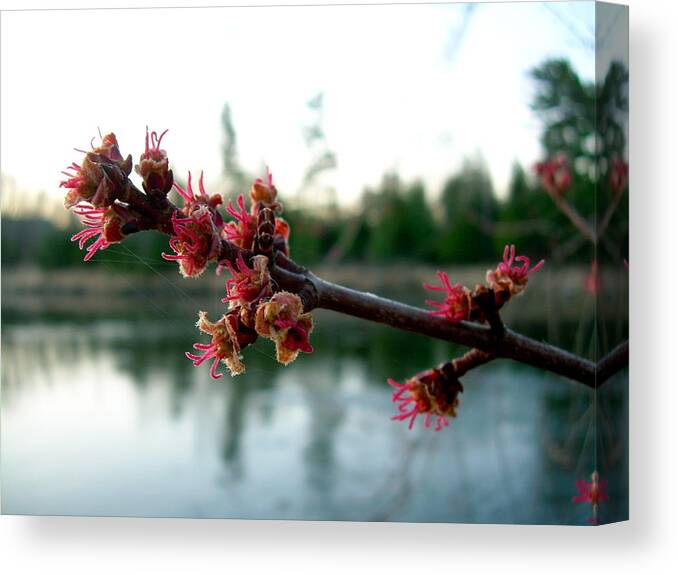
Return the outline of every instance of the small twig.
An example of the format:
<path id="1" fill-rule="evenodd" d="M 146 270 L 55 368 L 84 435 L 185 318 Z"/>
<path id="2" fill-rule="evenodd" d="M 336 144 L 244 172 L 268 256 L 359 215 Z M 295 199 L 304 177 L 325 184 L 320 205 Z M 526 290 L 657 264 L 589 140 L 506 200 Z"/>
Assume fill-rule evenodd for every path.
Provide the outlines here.
<path id="1" fill-rule="evenodd" d="M 552 199 L 558 208 L 580 232 L 585 237 L 594 244 L 597 242 L 598 237 L 595 230 L 573 206 L 560 194 L 549 190 L 549 195 Z"/>
<path id="2" fill-rule="evenodd" d="M 598 238 L 604 237 L 604 234 L 611 221 L 613 216 L 617 209 L 620 203 L 624 193 L 619 193 L 613 194 L 613 200 L 609 205 L 601 221 L 597 226 L 596 234 Z"/>

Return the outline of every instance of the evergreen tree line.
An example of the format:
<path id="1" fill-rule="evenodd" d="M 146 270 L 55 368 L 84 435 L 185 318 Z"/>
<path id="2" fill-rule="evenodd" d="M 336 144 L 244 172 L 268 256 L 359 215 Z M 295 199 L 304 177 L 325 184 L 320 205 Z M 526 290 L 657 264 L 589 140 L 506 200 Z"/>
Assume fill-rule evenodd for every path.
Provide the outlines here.
<path id="1" fill-rule="evenodd" d="M 518 245 L 521 252 L 536 258 L 547 257 L 579 233 L 555 206 L 529 168 L 515 165 L 507 196 L 498 199 L 485 163 L 477 159 L 465 162 L 460 171 L 449 178 L 439 192 L 425 189 L 422 181 L 404 182 L 397 173 L 386 174 L 378 186 L 364 191 L 357 210 L 346 211 L 331 203 L 320 210 L 295 206 L 293 198 L 285 197 L 285 217 L 291 225 L 290 249 L 294 258 L 305 264 L 354 262 L 368 264 L 402 262 L 415 262 L 450 265 L 495 261 L 506 243 Z M 623 121 L 628 108 L 628 72 L 621 63 L 613 63 L 601 83 L 583 82 L 566 60 L 548 60 L 531 72 L 537 89 L 531 106 L 543 125 L 541 142 L 546 159 L 564 153 L 572 168 L 572 183 L 566 197 L 584 217 L 594 222 L 611 200 L 606 178 L 611 157 L 623 158 L 626 146 L 626 127 Z M 70 230 L 63 230 L 46 221 L 34 218 L 15 220 L 2 218 L 2 266 L 24 264 L 53 268 L 81 265 L 82 252 L 67 238 L 80 228 L 74 218 Z M 322 196 L 322 174 L 338 165 L 323 130 L 323 98 L 321 93 L 307 103 L 312 118 L 304 131 L 311 159 L 304 182 L 305 190 Z M 148 266 L 171 265 L 159 257 L 167 248 L 167 238 L 155 233 L 145 233 L 110 248 L 94 258 L 120 268 L 151 271 Z M 222 116 L 224 165 L 229 191 L 244 190 L 252 178 L 238 163 L 237 139 L 231 111 L 227 103 Z M 616 245 L 628 243 L 627 217 L 612 221 L 607 234 Z M 578 249 L 568 255 L 571 261 L 591 262 L 591 249 Z M 625 193 L 618 212 L 628 214 L 628 197 Z"/>

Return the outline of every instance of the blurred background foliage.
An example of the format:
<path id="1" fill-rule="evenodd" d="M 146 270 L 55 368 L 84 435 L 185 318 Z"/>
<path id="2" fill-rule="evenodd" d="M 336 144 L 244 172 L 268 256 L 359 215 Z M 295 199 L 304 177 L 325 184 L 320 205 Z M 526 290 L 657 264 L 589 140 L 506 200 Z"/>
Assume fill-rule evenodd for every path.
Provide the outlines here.
<path id="1" fill-rule="evenodd" d="M 508 192 L 502 199 L 497 194 L 482 156 L 467 159 L 459 171 L 450 175 L 440 190 L 427 190 L 421 181 L 404 181 L 397 172 L 387 172 L 378 186 L 364 190 L 359 206 L 351 210 L 338 206 L 330 175 L 339 163 L 323 130 L 323 93 L 308 100 L 309 122 L 302 127 L 310 159 L 300 191 L 280 190 L 285 207 L 284 216 L 291 224 L 291 254 L 303 264 L 328 263 L 398 263 L 460 264 L 495 261 L 505 243 L 519 243 L 520 251 L 536 258 L 547 257 L 578 234 L 568 220 L 561 214 L 540 185 L 530 166 L 515 165 Z M 623 157 L 626 146 L 624 116 L 628 107 L 628 72 L 622 64 L 613 64 L 602 84 L 582 82 L 566 60 L 548 60 L 530 72 L 536 87 L 532 108 L 542 124 L 541 141 L 545 158 L 565 153 L 571 163 L 573 180 L 566 198 L 591 222 L 596 218 L 596 195 L 599 210 L 610 192 L 606 176 L 610 157 Z M 81 228 L 73 217 L 66 230 L 45 217 L 31 216 L 12 217 L 2 214 L 2 266 L 30 265 L 50 269 L 81 265 L 82 252 L 66 238 Z M 165 265 L 159 254 L 167 249 L 167 238 L 159 234 L 141 234 L 126 240 L 119 249 L 99 253 L 96 258 L 122 270 L 153 272 L 151 267 L 139 266 L 139 258 L 154 265 Z M 229 105 L 225 104 L 222 112 L 224 185 L 229 199 L 234 199 L 238 192 L 246 193 L 254 176 L 241 166 L 238 159 L 237 132 Z M 627 246 L 628 224 L 624 217 L 612 222 L 608 231 L 618 245 Z M 583 246 L 568 252 L 568 261 L 591 263 L 591 251 Z M 628 213 L 628 195 L 620 209 L 620 213 Z M 130 257 L 121 257 L 120 250 L 130 253 Z"/>

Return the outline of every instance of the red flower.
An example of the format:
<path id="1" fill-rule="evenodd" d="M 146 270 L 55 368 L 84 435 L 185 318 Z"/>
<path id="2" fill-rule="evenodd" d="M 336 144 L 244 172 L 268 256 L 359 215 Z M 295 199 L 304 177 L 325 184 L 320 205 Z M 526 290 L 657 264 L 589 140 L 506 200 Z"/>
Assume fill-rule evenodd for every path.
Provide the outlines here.
<path id="1" fill-rule="evenodd" d="M 85 202 L 80 202 L 73 212 L 82 217 L 81 222 L 87 227 L 71 237 L 71 241 L 79 241 L 79 249 L 83 249 L 87 241 L 96 238 L 87 248 L 84 261 L 89 261 L 98 250 L 105 250 L 109 245 L 120 242 L 124 237 L 122 226 L 131 219 L 125 207 L 115 204 L 113 206 L 97 208 Z"/>
<path id="2" fill-rule="evenodd" d="M 273 183 L 273 178 L 267 166 L 265 179 L 257 178 L 250 189 L 250 195 L 253 205 L 253 211 L 257 210 L 257 204 L 260 203 L 267 207 L 273 208 L 278 207 L 277 198 L 277 190 Z"/>
<path id="3" fill-rule="evenodd" d="M 200 206 L 187 217 L 180 217 L 178 212 L 174 212 L 171 219 L 174 233 L 168 242 L 175 254 L 162 253 L 161 256 L 166 260 L 179 262 L 181 274 L 185 277 L 194 277 L 200 275 L 206 267 L 209 261 L 217 259 L 221 250 L 221 241 L 214 224 L 211 211 L 205 206 Z"/>
<path id="4" fill-rule="evenodd" d="M 566 192 L 572 183 L 572 177 L 567 158 L 564 154 L 560 154 L 551 159 L 535 164 L 535 170 L 541 178 L 542 185 L 551 193 L 560 195 Z"/>
<path id="5" fill-rule="evenodd" d="M 211 336 L 213 340 L 208 344 L 195 343 L 193 348 L 204 353 L 200 356 L 189 352 L 185 353 L 186 357 L 193 361 L 194 366 L 198 367 L 207 361 L 212 360 L 210 371 L 211 378 L 217 380 L 224 374 L 216 372 L 219 362 L 223 362 L 229 369 L 232 376 L 245 372 L 245 367 L 240 358 L 240 350 L 256 340 L 258 334 L 241 323 L 238 310 L 234 309 L 226 314 L 218 321 L 214 323 L 209 321 L 206 312 L 200 311 L 197 326 L 200 331 Z"/>
<path id="6" fill-rule="evenodd" d="M 301 350 L 306 353 L 313 353 L 313 348 L 309 341 L 309 336 L 313 328 L 313 321 L 310 313 L 303 313 L 303 306 L 299 297 L 295 294 L 282 291 L 274 294 L 269 301 L 260 304 L 256 310 L 255 327 L 258 334 L 274 341 L 276 345 L 277 361 L 285 365 L 295 360 Z"/>
<path id="7" fill-rule="evenodd" d="M 433 368 L 414 375 L 402 384 L 389 378 L 388 383 L 396 390 L 393 394 L 392 401 L 398 404 L 397 408 L 399 413 L 390 419 L 400 421 L 409 420 L 408 428 L 411 430 L 418 415 L 424 415 L 424 426 L 429 429 L 434 419 L 436 432 L 448 426 L 448 417 L 456 417 L 456 412 L 459 402 L 459 393 L 463 391 L 463 386 L 456 378 L 447 376 L 439 369 Z"/>
<path id="8" fill-rule="evenodd" d="M 540 269 L 546 261 L 542 259 L 530 270 L 531 260 L 526 256 L 516 256 L 515 245 L 505 245 L 503 256 L 503 261 L 499 263 L 495 270 L 488 270 L 486 277 L 487 284 L 496 292 L 501 291 L 507 291 L 512 295 L 516 295 L 522 292 L 525 288 L 527 284 L 529 276 Z M 515 262 L 522 262 L 522 265 L 513 265 Z"/>
<path id="9" fill-rule="evenodd" d="M 60 183 L 60 187 L 68 189 L 64 202 L 66 208 L 70 208 L 82 201 L 88 202 L 96 207 L 104 207 L 112 204 L 115 200 L 124 196 L 132 166 L 132 159 L 129 155 L 125 160 L 120 153 L 115 135 L 111 133 L 103 137 L 101 145 L 85 153 L 85 157 L 81 165 L 74 162 L 62 173 L 68 178 Z"/>
<path id="10" fill-rule="evenodd" d="M 257 255 L 252 258 L 252 268 L 248 267 L 241 253 L 239 253 L 237 259 L 237 267 L 227 260 L 225 263 L 233 277 L 226 282 L 227 297 L 222 299 L 222 303 L 233 302 L 237 301 L 244 305 L 248 305 L 259 301 L 263 298 L 271 295 L 271 279 L 267 268 L 268 264 L 268 257 L 261 255 Z"/>
<path id="11" fill-rule="evenodd" d="M 626 187 L 628 172 L 628 164 L 622 160 L 615 156 L 610 160 L 610 164 L 608 178 L 609 184 L 614 194 L 618 195 L 622 193 Z"/>
<path id="12" fill-rule="evenodd" d="M 435 307 L 439 309 L 428 312 L 432 315 L 439 315 L 445 317 L 452 322 L 457 322 L 468 319 L 471 307 L 470 291 L 459 283 L 451 285 L 448 275 L 442 271 L 438 271 L 437 274 L 442 286 L 431 285 L 426 283 L 422 284 L 424 288 L 433 291 L 445 292 L 446 293 L 444 302 L 439 302 L 431 300 L 426 300 L 427 304 Z"/>
<path id="13" fill-rule="evenodd" d="M 181 210 L 184 215 L 189 216 L 195 211 L 203 207 L 208 209 L 211 214 L 214 224 L 219 230 L 223 225 L 223 220 L 216 208 L 223 202 L 221 194 L 208 195 L 204 187 L 203 180 L 204 175 L 202 171 L 199 180 L 199 193 L 195 194 L 192 187 L 192 176 L 189 170 L 188 177 L 187 191 L 174 182 L 174 188 L 184 201 L 184 205 Z"/>
<path id="14" fill-rule="evenodd" d="M 144 179 L 144 188 L 147 192 L 151 190 L 158 190 L 164 194 L 166 194 L 171 190 L 173 183 L 172 173 L 169 169 L 169 164 L 166 151 L 160 148 L 161 141 L 168 130 L 166 130 L 159 135 L 154 131 L 150 132 L 150 138 L 148 127 L 146 127 L 145 148 L 144 152 L 140 157 L 139 164 L 135 167 L 135 171 Z"/>
<path id="15" fill-rule="evenodd" d="M 226 209 L 229 214 L 235 218 L 235 221 L 228 222 L 224 225 L 223 234 L 227 240 L 244 249 L 251 250 L 256 235 L 257 227 L 257 217 L 247 212 L 243 195 L 241 193 L 237 199 L 237 210 L 230 201 Z"/>
<path id="16" fill-rule="evenodd" d="M 579 495 L 574 496 L 572 500 L 574 504 L 583 503 L 590 503 L 592 507 L 592 516 L 587 520 L 594 525 L 598 524 L 598 507 L 600 503 L 607 502 L 609 499 L 606 492 L 607 486 L 607 480 L 600 481 L 597 471 L 594 471 L 591 476 L 592 481 L 588 482 L 584 480 L 577 480 L 576 487 Z"/>

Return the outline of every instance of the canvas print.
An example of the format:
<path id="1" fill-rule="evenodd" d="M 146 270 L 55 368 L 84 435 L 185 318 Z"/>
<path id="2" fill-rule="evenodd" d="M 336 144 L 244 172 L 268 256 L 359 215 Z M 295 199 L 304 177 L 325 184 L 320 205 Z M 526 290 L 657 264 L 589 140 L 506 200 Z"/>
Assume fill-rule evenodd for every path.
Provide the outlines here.
<path id="1" fill-rule="evenodd" d="M 629 284 L 628 9 L 622 5 L 570 2 L 59 11 L 15 11 L 2 13 L 2 367 L 1 504 L 3 514 L 597 525 L 628 519 L 628 288 Z"/>

